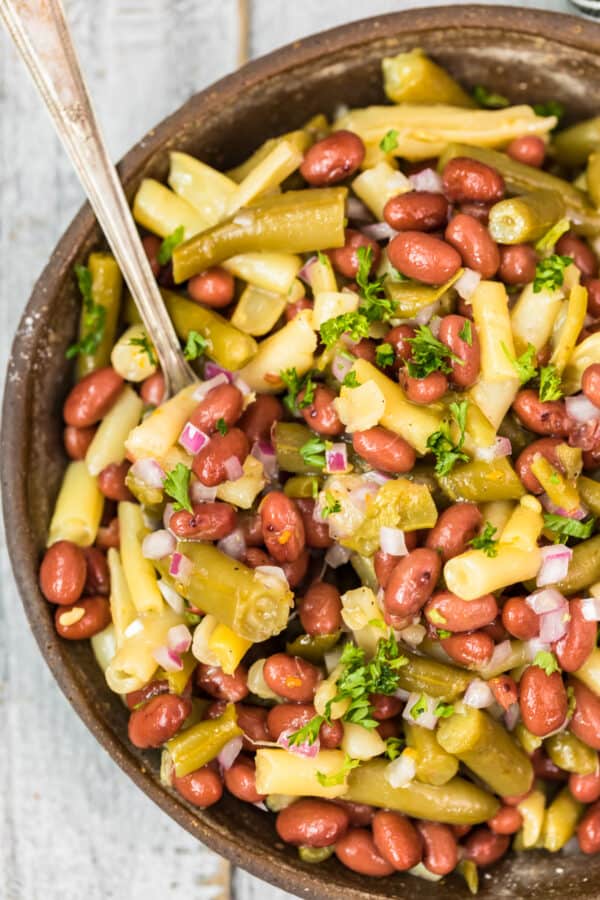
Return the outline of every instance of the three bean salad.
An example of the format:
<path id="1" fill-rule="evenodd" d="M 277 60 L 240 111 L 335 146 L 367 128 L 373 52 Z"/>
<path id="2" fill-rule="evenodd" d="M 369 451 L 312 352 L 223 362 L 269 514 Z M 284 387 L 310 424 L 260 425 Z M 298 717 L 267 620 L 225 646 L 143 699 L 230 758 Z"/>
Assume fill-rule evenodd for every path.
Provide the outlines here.
<path id="1" fill-rule="evenodd" d="M 109 686 L 128 706 L 131 744 L 162 750 L 161 780 L 195 808 L 218 804 L 224 790 L 265 811 L 265 825 L 315 865 L 335 855 L 342 865 L 373 879 L 403 871 L 434 882 L 456 871 L 475 894 L 480 871 L 513 850 L 600 852 L 600 651 L 597 647 L 600 595 L 600 366 L 600 118 L 562 128 L 560 104 L 516 105 L 480 85 L 470 94 L 419 49 L 382 60 L 386 104 L 316 116 L 300 129 L 271 139 L 226 174 L 185 153 L 171 152 L 167 184 L 144 179 L 132 203 L 148 258 L 197 382 L 168 399 L 153 347 L 110 254 L 95 251 L 75 271 L 82 300 L 79 335 L 66 354 L 75 361 L 75 384 L 64 402 L 64 445 L 69 459 L 52 517 L 40 575 L 41 592 L 55 608 L 56 630 L 66 640 L 89 639 Z"/>

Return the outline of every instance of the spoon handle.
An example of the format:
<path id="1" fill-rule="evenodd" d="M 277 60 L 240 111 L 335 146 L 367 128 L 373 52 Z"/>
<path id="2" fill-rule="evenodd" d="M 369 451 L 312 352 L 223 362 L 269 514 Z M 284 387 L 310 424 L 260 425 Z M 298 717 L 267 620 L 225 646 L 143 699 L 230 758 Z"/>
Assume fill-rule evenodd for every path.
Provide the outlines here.
<path id="1" fill-rule="evenodd" d="M 83 78 L 60 0 L 0 0 L 0 14 L 38 89 L 52 117 L 56 130 L 64 145 L 84 188 L 95 214 L 132 294 L 147 332 L 154 344 L 165 379 L 167 395 L 175 393 L 196 379 L 182 354 L 178 339 L 166 310 L 141 242 L 116 170 L 110 160 Z"/>

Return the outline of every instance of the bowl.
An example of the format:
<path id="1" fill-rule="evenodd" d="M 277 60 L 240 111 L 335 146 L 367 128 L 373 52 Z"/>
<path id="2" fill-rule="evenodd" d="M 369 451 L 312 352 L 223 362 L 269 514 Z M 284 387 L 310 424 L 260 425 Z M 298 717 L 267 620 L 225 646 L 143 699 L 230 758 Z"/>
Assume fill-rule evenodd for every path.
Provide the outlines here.
<path id="1" fill-rule="evenodd" d="M 209 811 L 197 811 L 159 782 L 159 752 L 135 750 L 127 741 L 127 713 L 122 703 L 106 686 L 87 643 L 68 643 L 56 636 L 51 609 L 39 592 L 37 572 L 49 520 L 66 460 L 62 446 L 61 407 L 71 381 L 72 368 L 64 354 L 77 329 L 79 302 L 71 272 L 103 238 L 87 205 L 69 226 L 36 284 L 14 340 L 4 395 L 2 473 L 3 499 L 9 551 L 25 610 L 39 647 L 62 690 L 95 737 L 132 780 L 170 816 L 209 847 L 250 872 L 299 896 L 333 900 L 395 897 L 416 900 L 469 898 L 470 894 L 461 878 L 452 876 L 437 885 L 405 875 L 376 880 L 364 878 L 342 867 L 334 858 L 316 867 L 300 861 L 294 848 L 278 842 L 271 815 L 227 796 Z M 360 21 L 304 39 L 254 62 L 195 96 L 157 127 L 126 155 L 119 168 L 129 198 L 146 175 L 163 180 L 167 173 L 167 151 L 177 148 L 225 169 L 238 163 L 267 137 L 298 127 L 316 112 L 331 113 L 341 102 L 353 107 L 382 101 L 380 58 L 420 46 L 468 87 L 481 83 L 508 96 L 512 102 L 558 100 L 566 106 L 570 121 L 596 114 L 600 90 L 600 26 L 568 16 L 514 7 L 457 6 L 404 12 Z M 538 850 L 505 860 L 481 878 L 481 897 L 573 898 L 591 900 L 600 896 L 600 859 L 562 853 L 554 857 Z"/>

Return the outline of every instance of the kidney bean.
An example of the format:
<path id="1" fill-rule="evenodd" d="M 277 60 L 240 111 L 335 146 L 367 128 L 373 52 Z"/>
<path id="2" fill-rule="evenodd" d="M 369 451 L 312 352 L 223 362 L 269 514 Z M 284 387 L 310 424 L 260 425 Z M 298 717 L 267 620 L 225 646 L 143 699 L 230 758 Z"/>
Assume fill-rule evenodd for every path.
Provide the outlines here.
<path id="1" fill-rule="evenodd" d="M 187 288 L 190 299 L 212 308 L 221 308 L 230 304 L 233 300 L 235 289 L 235 282 L 233 276 L 222 267 L 214 266 L 189 279 Z"/>
<path id="2" fill-rule="evenodd" d="M 494 643 L 491 637 L 482 631 L 458 633 L 440 641 L 441 645 L 450 658 L 466 668 L 483 666 L 488 662 L 492 655 L 494 648 Z"/>
<path id="3" fill-rule="evenodd" d="M 251 444 L 259 440 L 270 441 L 272 425 L 283 418 L 284 412 L 281 402 L 273 395 L 264 394 L 257 396 L 255 401 L 248 406 L 238 423 L 239 427 L 246 435 Z"/>
<path id="4" fill-rule="evenodd" d="M 379 262 L 381 254 L 381 249 L 378 243 L 357 230 L 346 228 L 345 233 L 345 242 L 343 247 L 326 250 L 333 267 L 339 274 L 351 279 L 357 276 L 359 268 L 359 262 L 358 249 L 362 247 L 371 248 L 372 259 L 371 272 L 375 270 Z"/>
<path id="5" fill-rule="evenodd" d="M 402 384 L 407 397 L 411 402 L 423 405 L 429 405 L 436 402 L 443 397 L 448 388 L 448 380 L 445 374 L 439 371 L 435 371 L 422 378 L 415 378 L 403 372 Z"/>
<path id="6" fill-rule="evenodd" d="M 488 684 L 496 700 L 504 710 L 508 710 L 510 706 L 518 702 L 518 686 L 514 679 L 509 675 L 504 674 L 495 677 L 489 680 Z"/>
<path id="7" fill-rule="evenodd" d="M 485 226 L 475 218 L 464 213 L 458 213 L 451 220 L 445 230 L 445 240 L 458 251 L 465 266 L 481 274 L 484 279 L 490 279 L 497 271 L 500 264 L 500 256 L 498 247 Z"/>
<path id="8" fill-rule="evenodd" d="M 301 514 L 304 526 L 306 543 L 308 547 L 318 549 L 325 549 L 333 545 L 333 540 L 329 534 L 329 529 L 326 522 L 316 521 L 313 517 L 313 513 L 315 506 L 315 501 L 309 498 L 299 498 L 294 501 Z"/>
<path id="9" fill-rule="evenodd" d="M 110 576 L 106 557 L 102 551 L 95 547 L 88 547 L 83 550 L 86 562 L 86 579 L 83 593 L 89 595 L 95 595 L 99 594 L 107 596 L 110 592 Z"/>
<path id="10" fill-rule="evenodd" d="M 458 845 L 456 837 L 449 826 L 441 823 L 430 821 L 418 821 L 416 825 L 423 841 L 423 862 L 426 868 L 434 874 L 441 875 L 449 874 L 456 867 L 458 860 Z"/>
<path id="11" fill-rule="evenodd" d="M 46 550 L 40 569 L 39 578 L 41 591 L 49 602 L 67 606 L 77 601 L 82 594 L 86 580 L 87 566 L 83 550 L 71 541 L 62 540 L 55 543 Z"/>
<path id="12" fill-rule="evenodd" d="M 499 643 L 509 638 L 509 635 L 502 623 L 500 612 L 496 617 L 493 622 L 486 626 L 484 626 L 482 630 L 486 633 L 493 639 L 495 643 Z"/>
<path id="13" fill-rule="evenodd" d="M 543 737 L 562 725 L 566 717 L 568 704 L 566 691 L 560 673 L 555 672 L 548 676 L 540 666 L 531 665 L 524 672 L 520 681 L 520 693 L 519 702 L 522 718 L 526 728 L 536 736 Z"/>
<path id="14" fill-rule="evenodd" d="M 397 719 L 388 719 L 379 723 L 376 730 L 380 737 L 385 741 L 391 737 L 401 737 L 401 727 Z"/>
<path id="15" fill-rule="evenodd" d="M 582 382 L 582 390 L 586 397 L 595 405 L 600 407 L 600 364 L 596 363 L 588 366 L 583 373 Z"/>
<path id="16" fill-rule="evenodd" d="M 578 680 L 574 679 L 571 682 L 574 691 L 575 701 L 575 709 L 570 724 L 570 730 L 586 744 L 596 750 L 600 750 L 600 698 Z"/>
<path id="17" fill-rule="evenodd" d="M 598 262 L 593 251 L 585 241 L 572 232 L 566 232 L 557 242 L 555 248 L 556 253 L 573 258 L 574 263 L 580 271 L 583 276 L 594 278 L 598 276 Z"/>
<path id="18" fill-rule="evenodd" d="M 330 436 L 340 435 L 344 431 L 344 427 L 333 405 L 337 395 L 334 390 L 324 385 L 320 385 L 315 388 L 313 401 L 306 406 L 302 406 L 306 392 L 302 390 L 298 396 L 300 412 L 308 426 L 319 434 Z"/>
<path id="19" fill-rule="evenodd" d="M 310 185 L 318 187 L 335 184 L 348 178 L 359 168 L 363 161 L 366 149 L 361 137 L 349 130 L 339 130 L 318 141 L 308 149 L 300 166 L 300 174 Z"/>
<path id="20" fill-rule="evenodd" d="M 223 774 L 224 783 L 229 792 L 240 800 L 249 803 L 257 803 L 265 800 L 265 795 L 260 794 L 256 789 L 256 772 L 254 760 L 244 755 L 240 755 L 229 769 L 226 769 Z"/>
<path id="21" fill-rule="evenodd" d="M 192 705 L 190 700 L 174 694 L 162 694 L 151 699 L 141 707 L 131 713 L 128 725 L 128 732 L 129 740 L 137 747 L 142 748 L 159 747 L 174 736 L 180 729 L 192 710 Z"/>
<path id="22" fill-rule="evenodd" d="M 415 337 L 415 330 L 412 326 L 406 325 L 399 325 L 391 329 L 385 337 L 385 341 L 393 347 L 396 359 L 395 367 L 398 367 L 401 362 L 410 359 L 412 354 L 412 347 L 409 341 Z"/>
<path id="23" fill-rule="evenodd" d="M 439 553 L 444 563 L 450 559 L 466 551 L 470 542 L 478 532 L 483 522 L 483 517 L 476 504 L 465 502 L 459 502 L 449 507 L 441 513 L 434 527 L 428 532 L 425 544 L 426 547 Z"/>
<path id="24" fill-rule="evenodd" d="M 242 560 L 247 567 L 254 569 L 260 566 L 275 565 L 276 563 L 265 551 L 257 547 L 248 547 L 243 555 Z"/>
<path id="25" fill-rule="evenodd" d="M 145 405 L 157 407 L 162 403 L 165 398 L 165 381 L 164 376 L 160 370 L 147 378 L 141 383 L 140 390 L 140 395 Z"/>
<path id="26" fill-rule="evenodd" d="M 63 441 L 66 452 L 70 459 L 75 460 L 83 460 L 93 439 L 96 430 L 94 426 L 79 428 L 69 425 L 64 429 L 63 436 Z"/>
<path id="27" fill-rule="evenodd" d="M 470 343 L 461 337 L 468 319 L 460 315 L 449 315 L 442 318 L 438 337 L 452 352 L 460 361 L 450 359 L 451 373 L 451 379 L 459 388 L 469 388 L 476 382 L 479 375 L 481 354 L 479 337 L 475 328 L 471 325 L 470 336 Z"/>
<path id="28" fill-rule="evenodd" d="M 290 587 L 295 588 L 302 582 L 306 575 L 310 561 L 310 554 L 308 548 L 305 548 L 297 559 L 292 562 L 288 562 L 280 563 Z"/>
<path id="29" fill-rule="evenodd" d="M 336 843 L 347 831 L 349 823 L 348 813 L 342 807 L 323 799 L 302 798 L 278 813 L 276 821 L 276 829 L 279 836 L 284 842 L 299 846 L 320 847 L 326 847 Z"/>
<path id="30" fill-rule="evenodd" d="M 404 705 L 403 701 L 396 697 L 389 695 L 374 693 L 369 696 L 369 701 L 372 707 L 372 717 L 379 722 L 393 718 L 399 715 L 402 710 Z"/>
<path id="31" fill-rule="evenodd" d="M 568 774 L 554 763 L 541 746 L 533 752 L 530 758 L 533 768 L 535 777 L 548 781 L 559 782 L 564 782 L 568 779 Z"/>
<path id="32" fill-rule="evenodd" d="M 516 833 L 522 825 L 523 819 L 522 815 L 517 808 L 506 805 L 503 805 L 498 811 L 487 823 L 488 827 L 494 834 L 501 835 L 510 835 Z"/>
<path id="33" fill-rule="evenodd" d="M 54 617 L 56 630 L 60 636 L 68 640 L 81 640 L 90 638 L 108 626 L 111 621 L 110 605 L 106 597 L 98 596 L 93 596 L 81 599 L 71 606 L 60 606 L 56 608 Z"/>
<path id="34" fill-rule="evenodd" d="M 293 500 L 280 491 L 272 491 L 266 495 L 260 506 L 260 511 L 264 544 L 272 557 L 279 563 L 293 562 L 299 558 L 305 546 L 305 531 L 302 517 Z"/>
<path id="35" fill-rule="evenodd" d="M 352 435 L 352 442 L 354 450 L 373 467 L 392 474 L 403 474 L 412 470 L 416 460 L 415 450 L 400 436 L 382 426 L 376 426 L 363 431 L 355 431 Z"/>
<path id="36" fill-rule="evenodd" d="M 172 514 L 169 523 L 169 528 L 178 537 L 183 539 L 192 538 L 199 540 L 218 540 L 231 533 L 235 529 L 237 521 L 236 510 L 228 503 L 217 501 L 193 504 L 193 512 L 189 514 L 188 510 L 180 510 Z"/>
<path id="37" fill-rule="evenodd" d="M 303 297 L 292 303 L 287 304 L 284 311 L 286 322 L 290 322 L 301 312 L 305 310 L 312 310 L 314 306 L 314 303 L 306 297 Z"/>
<path id="38" fill-rule="evenodd" d="M 377 579 L 381 588 L 386 589 L 389 579 L 394 569 L 402 557 L 386 553 L 379 549 L 374 556 L 374 566 Z M 417 542 L 417 532 L 405 532 L 405 541 L 406 547 L 409 552 L 416 548 Z"/>
<path id="39" fill-rule="evenodd" d="M 228 480 L 226 462 L 234 456 L 242 465 L 249 453 L 249 444 L 246 435 L 239 428 L 231 428 L 224 436 L 219 433 L 213 434 L 210 441 L 193 459 L 192 468 L 196 476 L 205 486 L 212 487 Z"/>
<path id="40" fill-rule="evenodd" d="M 459 209 L 460 213 L 467 215 L 475 219 L 483 225 L 487 227 L 489 220 L 489 214 L 492 204 L 472 202 L 468 202 L 460 204 Z"/>
<path id="41" fill-rule="evenodd" d="M 521 481 L 526 490 L 531 493 L 538 494 L 543 493 L 543 487 L 535 476 L 531 471 L 531 465 L 536 455 L 540 454 L 546 458 L 553 466 L 559 470 L 562 468 L 556 449 L 563 441 L 559 438 L 544 438 L 533 442 L 520 453 L 515 463 L 515 467 Z"/>
<path id="42" fill-rule="evenodd" d="M 218 421 L 223 420 L 227 428 L 231 428 L 238 420 L 242 413 L 244 398 L 238 388 L 231 384 L 220 384 L 209 391 L 190 416 L 189 421 L 197 428 L 204 432 L 209 434 L 216 431 Z"/>
<path id="43" fill-rule="evenodd" d="M 498 611 L 497 603 L 493 594 L 488 594 L 470 601 L 465 601 L 456 595 L 448 591 L 443 591 L 433 595 L 424 608 L 425 617 L 433 625 L 452 632 L 461 632 L 472 631 L 483 627 L 494 620 Z"/>
<path id="44" fill-rule="evenodd" d="M 388 257 L 393 266 L 405 276 L 427 284 L 441 284 L 453 276 L 461 266 L 461 257 L 455 249 L 442 240 L 429 234 L 416 231 L 407 231 L 401 233 L 392 239 L 387 248 Z"/>
<path id="45" fill-rule="evenodd" d="M 244 699 L 249 694 L 247 683 L 247 671 L 244 665 L 238 665 L 232 675 L 224 673 L 221 667 L 200 663 L 195 671 L 195 680 L 198 687 L 207 694 L 217 699 L 235 703 Z"/>
<path id="46" fill-rule="evenodd" d="M 335 846 L 335 853 L 340 862 L 352 871 L 371 877 L 383 877 L 393 874 L 395 870 L 393 866 L 381 856 L 376 847 L 370 831 L 362 828 L 354 828 L 347 831 L 345 835 L 338 839 Z"/>
<path id="47" fill-rule="evenodd" d="M 63 408 L 63 417 L 67 425 L 82 428 L 94 425 L 104 417 L 116 400 L 124 384 L 124 379 L 110 366 L 95 371 L 86 376 L 73 387 L 66 399 Z"/>
<path id="48" fill-rule="evenodd" d="M 99 527 L 96 538 L 96 546 L 101 550 L 106 551 L 111 548 L 119 549 L 120 544 L 118 517 L 113 517 L 107 525 Z"/>
<path id="49" fill-rule="evenodd" d="M 423 191 L 411 191 L 389 199 L 385 205 L 383 212 L 383 218 L 393 228 L 399 231 L 413 230 L 420 231 L 435 231 L 442 228 L 447 221 L 448 207 L 448 202 L 442 194 Z"/>
<path id="50" fill-rule="evenodd" d="M 324 582 L 317 582 L 311 586 L 299 604 L 299 615 L 302 626 L 308 635 L 332 634 L 342 628 L 341 611 L 342 607 L 339 590 L 334 586 Z"/>
<path id="51" fill-rule="evenodd" d="M 405 871 L 420 863 L 423 850 L 423 843 L 419 832 L 407 817 L 395 812 L 380 810 L 375 813 L 372 822 L 373 839 L 375 846 L 381 855 L 398 871 Z"/>
<path id="52" fill-rule="evenodd" d="M 375 811 L 374 807 L 365 804 L 361 804 L 343 800 L 335 799 L 333 802 L 340 806 L 348 812 L 351 826 L 360 827 L 370 827 Z"/>
<path id="53" fill-rule="evenodd" d="M 125 699 L 128 709 L 132 711 L 136 708 L 147 702 L 152 698 L 169 692 L 169 684 L 166 679 L 160 680 L 156 679 L 149 682 L 142 688 L 131 692 L 125 695 Z"/>
<path id="54" fill-rule="evenodd" d="M 412 615 L 421 609 L 433 593 L 441 572 L 441 564 L 439 556 L 435 551 L 424 548 L 418 548 L 402 558 L 395 568 L 391 575 L 384 594 L 384 604 L 386 611 L 393 616 L 407 617 Z"/>
<path id="55" fill-rule="evenodd" d="M 509 285 L 518 285 L 530 283 L 534 280 L 538 257 L 534 249 L 526 244 L 500 246 L 500 266 L 498 272 L 499 279 Z"/>
<path id="56" fill-rule="evenodd" d="M 260 516 L 258 513 L 239 511 L 238 516 L 238 524 L 243 534 L 247 546 L 254 547 L 262 546 L 263 541 L 262 532 L 262 524 Z"/>
<path id="57" fill-rule="evenodd" d="M 263 670 L 263 676 L 268 686 L 279 696 L 291 701 L 299 703 L 311 703 L 318 683 L 322 677 L 321 671 L 315 666 L 300 657 L 289 656 L 284 653 L 277 653 L 267 658 Z"/>
<path id="58" fill-rule="evenodd" d="M 502 200 L 505 190 L 504 178 L 497 170 L 478 161 L 467 157 L 456 157 L 447 163 L 442 174 L 444 191 L 448 199 L 454 202 L 463 203 L 467 202 L 492 203 Z"/>
<path id="59" fill-rule="evenodd" d="M 195 807 L 204 808 L 212 806 L 221 799 L 223 791 L 222 781 L 218 773 L 208 766 L 205 766 L 182 777 L 173 776 L 172 785 L 182 797 Z"/>
<path id="60" fill-rule="evenodd" d="M 570 429 L 570 423 L 563 400 L 542 402 L 535 389 L 524 389 L 519 391 L 513 403 L 513 409 L 525 427 L 537 434 L 547 435 L 568 436 Z"/>
<path id="61" fill-rule="evenodd" d="M 510 635 L 520 640 L 529 640 L 539 635 L 540 622 L 538 616 L 526 602 L 523 596 L 509 598 L 505 603 L 502 609 L 502 623 Z"/>
<path id="62" fill-rule="evenodd" d="M 575 672 L 584 664 L 596 646 L 597 628 L 597 623 L 593 621 L 588 621 L 583 617 L 582 608 L 582 601 L 578 599 L 570 599 L 569 604 L 570 619 L 567 624 L 567 632 L 560 640 L 553 644 L 553 648 L 560 666 L 565 672 Z"/>
<path id="63" fill-rule="evenodd" d="M 237 723 L 244 733 L 243 738 L 243 747 L 247 750 L 254 751 L 256 748 L 255 743 L 261 741 L 270 741 L 271 739 L 267 724 L 267 715 L 268 711 L 267 708 L 236 703 Z"/>
<path id="64" fill-rule="evenodd" d="M 142 243 L 144 250 L 152 271 L 155 278 L 157 278 L 160 272 L 161 266 L 158 260 L 158 255 L 162 242 L 156 235 L 145 235 L 142 239 Z"/>
<path id="65" fill-rule="evenodd" d="M 305 726 L 316 714 L 313 704 L 288 703 L 280 703 L 268 711 L 267 723 L 271 739 L 277 741 L 282 732 L 294 732 Z M 341 721 L 335 720 L 330 724 L 324 721 L 319 730 L 319 739 L 322 749 L 334 749 L 340 746 L 344 733 Z"/>
<path id="66" fill-rule="evenodd" d="M 594 773 L 586 775 L 579 775 L 574 773 L 569 776 L 568 784 L 570 792 L 575 799 L 582 803 L 592 803 L 600 799 L 600 770 Z"/>
<path id="67" fill-rule="evenodd" d="M 600 851 L 600 803 L 597 802 L 588 809 L 577 827 L 577 835 L 579 846 L 582 852 L 586 854 L 595 854 Z"/>
<path id="68" fill-rule="evenodd" d="M 452 825 L 451 828 L 454 834 L 459 840 L 467 834 L 472 830 L 472 826 L 468 825 Z"/>
<path id="69" fill-rule="evenodd" d="M 535 135 L 525 135 L 512 140 L 506 149 L 507 155 L 519 162 L 537 168 L 541 168 L 544 162 L 546 153 L 546 146 L 544 141 L 539 137 Z"/>
<path id="70" fill-rule="evenodd" d="M 495 833 L 484 825 L 475 829 L 466 839 L 464 846 L 464 858 L 475 863 L 479 867 L 487 867 L 498 861 L 508 850 L 510 843 L 510 835 Z"/>
<path id="71" fill-rule="evenodd" d="M 112 463 L 105 467 L 98 475 L 98 486 L 103 495 L 110 500 L 119 501 L 132 501 L 134 498 L 126 485 L 125 479 L 130 467 L 130 463 L 127 460 L 119 464 Z"/>
<path id="72" fill-rule="evenodd" d="M 600 317 L 600 278 L 584 278 L 582 281 L 588 292 L 588 305 L 587 310 L 589 314 L 595 318 Z"/>
<path id="73" fill-rule="evenodd" d="M 354 356 L 364 359 L 373 364 L 376 364 L 376 353 L 378 344 L 375 340 L 368 338 L 363 338 L 359 341 L 351 346 L 351 350 Z"/>

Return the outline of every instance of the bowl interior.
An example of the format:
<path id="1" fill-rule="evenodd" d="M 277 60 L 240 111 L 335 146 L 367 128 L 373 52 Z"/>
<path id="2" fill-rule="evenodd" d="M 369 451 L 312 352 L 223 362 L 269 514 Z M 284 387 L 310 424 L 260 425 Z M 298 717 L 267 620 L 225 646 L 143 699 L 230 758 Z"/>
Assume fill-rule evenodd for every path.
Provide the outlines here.
<path id="1" fill-rule="evenodd" d="M 79 306 L 71 267 L 102 241 L 89 210 L 84 208 L 65 235 L 36 286 L 16 337 L 5 394 L 3 446 L 3 481 L 5 512 L 10 516 L 9 549 L 27 613 L 40 646 L 61 687 L 101 743 L 141 788 L 187 829 L 235 863 L 299 895 L 322 898 L 362 897 L 465 898 L 471 896 L 460 878 L 450 878 L 435 886 L 415 878 L 364 879 L 331 860 L 317 868 L 300 862 L 295 851 L 278 843 L 271 816 L 227 796 L 217 807 L 203 813 L 194 810 L 158 783 L 159 753 L 137 751 L 127 744 L 126 713 L 120 701 L 109 692 L 87 646 L 62 642 L 54 632 L 50 609 L 38 592 L 36 571 L 65 460 L 61 438 L 61 405 L 71 381 L 71 367 L 65 362 L 65 351 L 75 332 Z M 600 27 L 571 18 L 537 11 L 487 7 L 448 7 L 413 11 L 369 20 L 305 40 L 255 63 L 193 98 L 127 155 L 120 169 L 130 196 L 143 176 L 165 177 L 168 165 L 167 150 L 177 148 L 222 168 L 237 164 L 267 137 L 300 126 L 317 111 L 331 114 L 340 103 L 355 106 L 383 101 L 379 63 L 383 56 L 421 46 L 469 87 L 479 83 L 502 92 L 514 102 L 558 99 L 567 107 L 569 120 L 596 114 L 600 85 Z M 482 897 L 593 898 L 600 893 L 600 859 L 533 852 L 507 860 L 482 877 Z"/>

